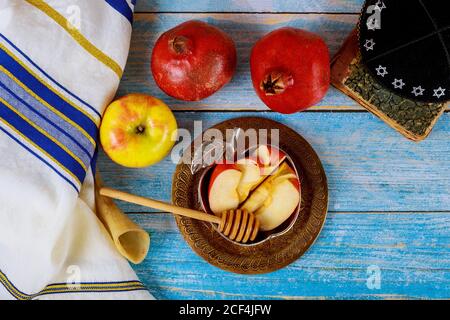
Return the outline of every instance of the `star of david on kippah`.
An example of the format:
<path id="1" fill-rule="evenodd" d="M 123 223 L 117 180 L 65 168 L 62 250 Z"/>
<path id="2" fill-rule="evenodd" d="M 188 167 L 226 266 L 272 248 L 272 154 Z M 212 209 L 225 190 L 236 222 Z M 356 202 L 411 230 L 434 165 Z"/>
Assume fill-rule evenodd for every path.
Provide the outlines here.
<path id="1" fill-rule="evenodd" d="M 392 83 L 395 89 L 404 89 L 402 88 L 406 85 L 403 81 L 403 79 L 394 79 L 394 82 Z"/>
<path id="2" fill-rule="evenodd" d="M 413 93 L 416 96 L 422 96 L 424 94 L 425 90 L 426 89 L 424 89 L 420 86 L 416 87 L 413 87 L 412 95 Z"/>
<path id="3" fill-rule="evenodd" d="M 444 103 L 450 99 L 450 41 L 444 41 L 450 38 L 450 20 L 448 16 L 448 5 L 445 1 L 427 0 L 411 0 L 407 1 L 389 0 L 366 0 L 361 17 L 359 27 L 359 36 L 361 59 L 375 79 L 388 90 L 394 91 L 399 95 L 412 100 L 433 103 Z"/>

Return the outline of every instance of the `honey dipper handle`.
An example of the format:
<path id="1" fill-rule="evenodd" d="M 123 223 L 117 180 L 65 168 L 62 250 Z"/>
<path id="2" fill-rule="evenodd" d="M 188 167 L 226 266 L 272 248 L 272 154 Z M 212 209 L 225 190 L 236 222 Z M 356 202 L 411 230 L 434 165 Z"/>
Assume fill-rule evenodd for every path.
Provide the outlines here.
<path id="1" fill-rule="evenodd" d="M 166 203 L 147 198 L 142 197 L 131 194 L 108 188 L 101 188 L 99 192 L 102 195 L 106 197 L 131 203 L 159 210 L 166 212 L 170 212 L 174 214 L 191 218 L 198 220 L 210 222 L 217 224 L 221 224 L 221 219 L 218 217 L 209 214 L 194 210 L 180 207 L 176 206 Z"/>

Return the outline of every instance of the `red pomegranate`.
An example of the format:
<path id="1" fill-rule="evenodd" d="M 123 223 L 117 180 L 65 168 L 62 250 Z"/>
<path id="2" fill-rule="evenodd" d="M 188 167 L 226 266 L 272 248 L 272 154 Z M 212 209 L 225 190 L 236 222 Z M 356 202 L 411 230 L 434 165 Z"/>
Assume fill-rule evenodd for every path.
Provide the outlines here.
<path id="1" fill-rule="evenodd" d="M 219 90 L 231 80 L 236 70 L 237 56 L 234 41 L 225 33 L 216 27 L 200 21 L 188 21 L 164 33 L 157 41 L 153 50 L 151 66 L 154 79 L 159 87 L 167 94 L 178 99 L 188 101 L 198 101 L 210 96 Z"/>
<path id="2" fill-rule="evenodd" d="M 304 30 L 286 27 L 274 31 L 262 38 L 254 47 L 251 54 L 251 69 L 253 85 L 258 95 L 269 108 L 280 113 L 289 114 L 304 110 L 319 102 L 325 95 L 329 87 L 330 81 L 330 61 L 328 48 L 320 36 Z"/>

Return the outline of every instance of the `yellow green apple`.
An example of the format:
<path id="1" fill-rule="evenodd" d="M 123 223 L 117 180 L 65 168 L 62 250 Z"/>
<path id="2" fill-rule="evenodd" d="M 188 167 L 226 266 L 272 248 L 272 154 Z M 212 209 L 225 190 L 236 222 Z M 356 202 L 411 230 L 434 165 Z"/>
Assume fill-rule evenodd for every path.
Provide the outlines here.
<path id="1" fill-rule="evenodd" d="M 176 140 L 177 124 L 176 120 L 171 110 L 165 103 L 160 100 L 145 94 L 130 94 L 115 101 L 108 106 L 104 114 L 100 128 L 100 140 L 105 153 L 115 162 L 125 167 L 138 168 L 146 167 L 155 164 L 165 158 L 173 147 Z"/>

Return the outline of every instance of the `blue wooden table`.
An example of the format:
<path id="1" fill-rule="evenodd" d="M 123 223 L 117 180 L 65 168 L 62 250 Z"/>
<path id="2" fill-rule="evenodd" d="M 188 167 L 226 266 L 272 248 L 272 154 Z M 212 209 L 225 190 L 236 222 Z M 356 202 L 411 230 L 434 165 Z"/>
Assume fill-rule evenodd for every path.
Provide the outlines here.
<path id="1" fill-rule="evenodd" d="M 309 141 L 322 159 L 329 181 L 330 196 L 329 215 L 324 229 L 315 245 L 299 260 L 285 269 L 268 275 L 244 276 L 227 273 L 208 264 L 196 255 L 183 240 L 171 215 L 147 215 L 137 206 L 121 204 L 121 208 L 150 233 L 152 241 L 150 253 L 144 263 L 135 267 L 136 272 L 155 297 L 161 299 L 309 299 L 369 298 L 378 299 L 403 298 L 450 298 L 450 113 L 445 113 L 428 139 L 418 144 L 409 141 L 333 88 L 321 103 L 304 113 L 286 116 L 268 111 L 256 96 L 251 86 L 248 59 L 250 50 L 255 41 L 270 30 L 287 25 L 308 29 L 318 33 L 326 40 L 333 55 L 357 22 L 362 0 L 160 0 L 140 0 L 137 7 L 130 57 L 118 95 L 141 91 L 165 100 L 175 112 L 180 127 L 193 130 L 193 120 L 202 120 L 205 127 L 236 117 L 254 115 L 277 120 L 295 129 Z M 193 18 L 207 21 L 227 31 L 236 40 L 239 56 L 239 69 L 232 83 L 215 96 L 199 103 L 184 103 L 169 98 L 157 88 L 150 73 L 150 53 L 155 40 L 162 32 L 182 22 Z M 106 184 L 122 190 L 167 201 L 171 200 L 171 180 L 175 165 L 168 159 L 153 167 L 141 170 L 131 170 L 116 166 L 101 153 L 99 166 Z"/>

